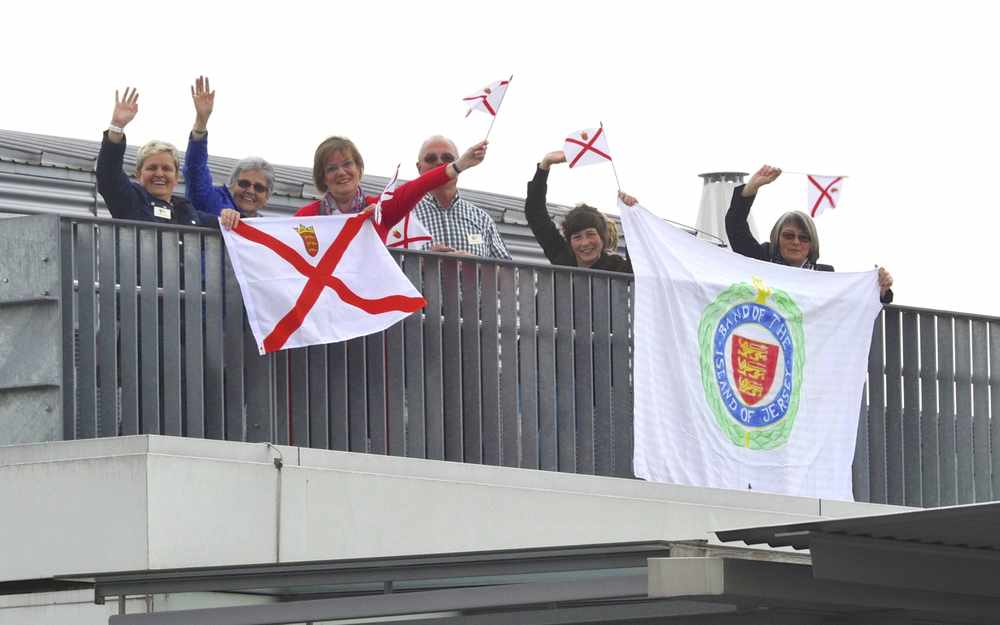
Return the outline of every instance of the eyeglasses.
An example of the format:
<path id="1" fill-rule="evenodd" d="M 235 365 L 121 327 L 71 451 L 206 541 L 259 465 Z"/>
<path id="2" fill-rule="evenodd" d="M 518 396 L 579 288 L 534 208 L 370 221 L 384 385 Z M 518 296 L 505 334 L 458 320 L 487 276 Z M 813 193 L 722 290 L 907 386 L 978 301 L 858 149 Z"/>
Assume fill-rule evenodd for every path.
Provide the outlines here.
<path id="1" fill-rule="evenodd" d="M 346 160 L 338 164 L 329 163 L 325 166 L 324 171 L 327 174 L 336 172 L 341 169 L 348 171 L 352 171 L 356 169 L 356 163 L 352 160 Z"/>
<path id="2" fill-rule="evenodd" d="M 439 161 L 443 163 L 452 163 L 457 159 L 453 154 L 445 152 L 440 154 L 434 153 L 428 153 L 424 155 L 423 160 L 426 164 L 433 165 L 438 163 Z"/>
<path id="3" fill-rule="evenodd" d="M 787 242 L 794 242 L 797 238 L 799 242 L 805 244 L 811 244 L 811 238 L 808 234 L 802 233 L 797 233 L 790 231 L 785 231 L 781 233 L 781 239 Z"/>
<path id="4" fill-rule="evenodd" d="M 245 179 L 237 179 L 237 185 L 242 189 L 246 190 L 252 187 L 255 192 L 263 194 L 268 192 L 268 187 L 265 185 L 259 183 L 255 183 Z"/>

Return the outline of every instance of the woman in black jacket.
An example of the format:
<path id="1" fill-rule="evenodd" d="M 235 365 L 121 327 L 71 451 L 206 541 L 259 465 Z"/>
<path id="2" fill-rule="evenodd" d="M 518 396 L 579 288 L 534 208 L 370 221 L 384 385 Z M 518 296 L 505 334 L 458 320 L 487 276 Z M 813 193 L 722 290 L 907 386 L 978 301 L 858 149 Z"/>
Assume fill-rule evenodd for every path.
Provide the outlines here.
<path id="1" fill-rule="evenodd" d="M 174 145 L 159 141 L 150 141 L 138 149 L 136 157 L 136 182 L 130 181 L 123 170 L 125 146 L 124 128 L 137 114 L 138 90 L 126 88 L 122 98 L 116 90 L 114 109 L 110 126 L 105 131 L 97 162 L 97 186 L 111 214 L 115 218 L 210 227 L 218 227 L 218 216 L 198 211 L 182 196 L 172 195 L 177 184 L 180 171 L 178 153 Z"/>
<path id="2" fill-rule="evenodd" d="M 727 234 L 732 250 L 742 255 L 769 262 L 819 271 L 835 271 L 832 265 L 818 263 L 820 248 L 818 234 L 814 222 L 810 216 L 800 211 L 790 211 L 781 216 L 773 227 L 768 242 L 760 243 L 755 239 L 749 227 L 748 216 L 758 190 L 763 186 L 772 183 L 781 173 L 781 169 L 764 165 L 753 175 L 748 183 L 736 187 L 725 220 Z M 883 267 L 879 267 L 879 278 L 880 298 L 883 303 L 890 303 L 894 297 L 891 288 L 893 281 L 891 276 Z"/>
<path id="3" fill-rule="evenodd" d="M 545 155 L 538 164 L 534 178 L 528 184 L 525 207 L 526 219 L 537 241 L 552 264 L 556 265 L 582 267 L 616 272 L 633 273 L 630 260 L 609 251 L 608 222 L 604 215 L 595 208 L 585 205 L 579 205 L 568 213 L 562 222 L 562 232 L 557 228 L 548 212 L 546 202 L 548 173 L 551 165 L 566 162 L 564 151 L 556 151 Z M 633 205 L 636 199 L 624 194 L 619 195 L 626 204 Z"/>

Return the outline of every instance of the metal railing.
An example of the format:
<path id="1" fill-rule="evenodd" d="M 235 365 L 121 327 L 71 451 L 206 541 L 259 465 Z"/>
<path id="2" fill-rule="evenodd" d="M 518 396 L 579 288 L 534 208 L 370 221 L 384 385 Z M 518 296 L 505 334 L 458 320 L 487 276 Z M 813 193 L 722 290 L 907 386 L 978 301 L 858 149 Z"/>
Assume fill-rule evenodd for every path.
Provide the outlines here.
<path id="1" fill-rule="evenodd" d="M 393 254 L 428 302 L 425 309 L 382 333 L 350 341 L 259 356 L 244 318 L 240 293 L 217 232 L 122 221 L 40 216 L 4 221 L 7 237 L 29 236 L 18 232 L 60 232 L 58 272 L 60 297 L 24 305 L 61 305 L 62 417 L 64 438 L 84 438 L 144 433 L 282 443 L 321 448 L 624 477 L 632 477 L 631 275 L 408 252 Z M 876 323 L 854 466 L 855 497 L 861 501 L 927 506 L 1000 499 L 1000 422 L 990 418 L 1000 407 L 1000 363 L 1000 318 L 889 306 Z M 28 393 L 35 387 L 5 385 Z"/>

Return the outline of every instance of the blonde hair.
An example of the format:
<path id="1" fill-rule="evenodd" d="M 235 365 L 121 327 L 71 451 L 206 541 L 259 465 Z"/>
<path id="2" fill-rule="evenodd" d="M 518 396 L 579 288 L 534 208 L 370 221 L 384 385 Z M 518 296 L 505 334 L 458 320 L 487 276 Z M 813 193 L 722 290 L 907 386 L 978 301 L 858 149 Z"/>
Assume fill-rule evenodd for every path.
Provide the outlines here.
<path id="1" fill-rule="evenodd" d="M 617 223 L 611 220 L 607 220 L 607 240 L 605 249 L 609 252 L 616 252 L 618 248 L 620 239 L 619 227 Z"/>
<path id="2" fill-rule="evenodd" d="M 137 178 L 139 177 L 145 160 L 154 155 L 160 153 L 169 153 L 174 161 L 176 171 L 180 173 L 180 167 L 179 154 L 177 149 L 173 144 L 157 140 L 152 140 L 141 146 L 138 150 L 136 156 L 136 168 L 135 173 Z"/>

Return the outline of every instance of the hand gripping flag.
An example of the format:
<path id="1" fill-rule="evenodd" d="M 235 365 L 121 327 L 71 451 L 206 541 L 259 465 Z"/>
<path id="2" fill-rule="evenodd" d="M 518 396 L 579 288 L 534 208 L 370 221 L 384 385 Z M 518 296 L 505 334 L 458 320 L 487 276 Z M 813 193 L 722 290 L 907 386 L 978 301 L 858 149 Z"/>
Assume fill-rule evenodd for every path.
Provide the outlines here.
<path id="1" fill-rule="evenodd" d="M 262 218 L 241 221 L 233 230 L 222 230 L 228 254 L 241 290 L 249 324 L 262 354 L 288 348 L 342 341 L 384 330 L 425 305 L 425 301 L 395 263 L 366 214 L 295 218 Z"/>
<path id="2" fill-rule="evenodd" d="M 742 257 L 680 231 L 639 206 L 619 205 L 634 271 L 634 469 L 636 477 L 660 482 L 847 500 L 852 500 L 852 466 L 873 325 L 880 311 L 877 271 L 846 273 L 809 271 Z"/>
<path id="3" fill-rule="evenodd" d="M 494 117 L 496 116 L 510 82 L 510 79 L 493 82 L 474 94 L 464 98 L 463 101 L 469 103 L 469 108 L 466 114 L 466 118 L 474 110 L 480 110 L 486 112 Z"/>
<path id="4" fill-rule="evenodd" d="M 585 165 L 612 161 L 603 124 L 601 127 L 582 130 L 572 134 L 565 139 L 564 150 L 570 168 L 580 165 Z"/>
<path id="5" fill-rule="evenodd" d="M 388 231 L 386 239 L 386 247 L 393 249 L 411 249 L 420 250 L 429 246 L 432 241 L 432 236 L 412 210 L 398 223 Z"/>
<path id="6" fill-rule="evenodd" d="M 829 176 L 807 175 L 808 191 L 809 215 L 815 218 L 828 208 L 835 209 L 839 203 L 841 191 L 845 176 Z"/>
<path id="7" fill-rule="evenodd" d="M 375 224 L 381 224 L 382 220 L 382 203 L 393 198 L 397 184 L 400 165 L 398 163 L 392 180 L 389 181 L 380 195 L 373 212 Z"/>

